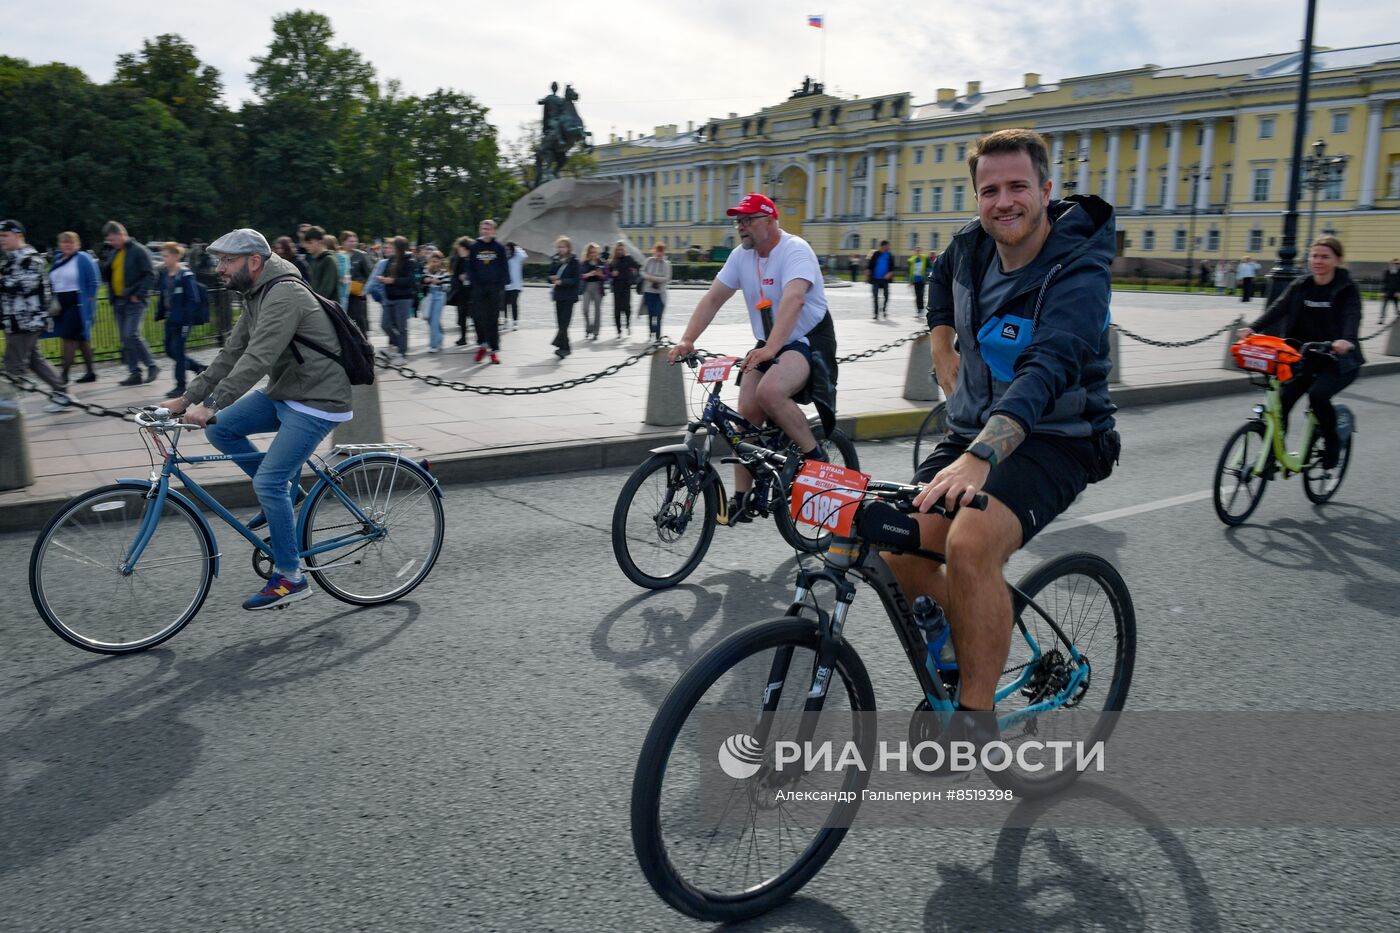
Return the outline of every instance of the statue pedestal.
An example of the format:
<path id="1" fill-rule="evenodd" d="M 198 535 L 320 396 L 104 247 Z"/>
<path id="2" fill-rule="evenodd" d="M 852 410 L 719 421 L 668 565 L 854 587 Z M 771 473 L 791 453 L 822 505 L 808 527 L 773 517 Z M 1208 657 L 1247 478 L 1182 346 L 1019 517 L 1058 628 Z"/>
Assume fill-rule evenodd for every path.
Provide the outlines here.
<path id="1" fill-rule="evenodd" d="M 626 242 L 629 253 L 641 261 L 645 253 L 630 242 L 617 224 L 617 212 L 622 205 L 623 189 L 620 183 L 608 180 L 560 178 L 545 183 L 518 200 L 496 235 L 500 241 L 512 241 L 528 252 L 546 256 L 554 255 L 556 239 L 563 234 L 572 240 L 574 255 L 582 256 L 587 243 L 594 242 L 611 250 L 619 240 Z"/>

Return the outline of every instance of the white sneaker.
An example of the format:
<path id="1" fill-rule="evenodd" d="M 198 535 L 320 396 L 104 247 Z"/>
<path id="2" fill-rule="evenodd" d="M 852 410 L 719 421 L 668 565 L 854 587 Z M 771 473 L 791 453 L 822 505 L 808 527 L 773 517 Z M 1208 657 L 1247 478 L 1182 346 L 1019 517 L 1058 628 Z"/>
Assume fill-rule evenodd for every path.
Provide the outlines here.
<path id="1" fill-rule="evenodd" d="M 60 393 L 55 395 L 51 401 L 41 410 L 46 413 L 56 413 L 66 411 L 71 404 L 78 400 L 74 397 Z"/>
<path id="2" fill-rule="evenodd" d="M 436 347 L 429 347 L 428 350 L 429 353 L 439 353 L 442 348 Z"/>

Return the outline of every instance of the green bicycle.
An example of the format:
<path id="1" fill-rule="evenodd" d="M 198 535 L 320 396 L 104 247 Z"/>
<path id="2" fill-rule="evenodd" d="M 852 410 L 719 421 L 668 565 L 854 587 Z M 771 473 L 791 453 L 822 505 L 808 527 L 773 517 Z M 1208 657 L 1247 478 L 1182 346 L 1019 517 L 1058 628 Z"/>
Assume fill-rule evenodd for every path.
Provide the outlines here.
<path id="1" fill-rule="evenodd" d="M 178 633 L 200 610 L 219 571 L 220 551 L 208 519 L 195 502 L 224 521 L 252 545 L 252 569 L 265 580 L 273 573 L 270 545 L 247 528 L 182 469 L 180 465 L 262 458 L 262 453 L 187 456 L 178 451 L 181 434 L 198 426 L 181 423 L 164 408 L 130 409 L 154 459 L 147 479 L 121 479 L 70 499 L 42 530 L 31 555 L 29 582 L 33 603 L 46 624 L 67 643 L 100 654 L 122 654 L 148 650 Z M 403 444 L 338 445 L 346 460 L 332 467 L 313 454 L 307 463 L 316 478 L 297 515 L 296 534 L 305 568 L 316 584 L 338 600 L 357 605 L 377 605 L 404 597 L 427 577 L 441 551 L 445 526 L 441 488 L 425 465 L 402 456 Z M 194 500 L 171 488 L 171 478 L 179 478 Z"/>
<path id="2" fill-rule="evenodd" d="M 1323 442 L 1315 414 L 1309 409 L 1306 415 L 1300 445 L 1296 451 L 1289 450 L 1283 416 L 1280 390 L 1282 383 L 1274 365 L 1261 372 L 1250 372 L 1251 382 L 1267 390 L 1265 403 L 1254 405 L 1252 418 L 1231 435 L 1221 453 L 1216 467 L 1213 497 L 1215 510 L 1221 521 L 1232 527 L 1245 522 L 1258 506 L 1269 481 L 1281 472 L 1283 479 L 1301 473 L 1306 497 L 1316 505 L 1329 501 L 1339 489 L 1350 462 L 1356 419 L 1351 410 L 1343 404 L 1335 405 L 1340 446 L 1339 457 L 1336 467 L 1329 469 L 1323 466 Z M 1304 343 L 1299 349 L 1302 365 L 1320 365 L 1330 358 L 1328 342 Z"/>

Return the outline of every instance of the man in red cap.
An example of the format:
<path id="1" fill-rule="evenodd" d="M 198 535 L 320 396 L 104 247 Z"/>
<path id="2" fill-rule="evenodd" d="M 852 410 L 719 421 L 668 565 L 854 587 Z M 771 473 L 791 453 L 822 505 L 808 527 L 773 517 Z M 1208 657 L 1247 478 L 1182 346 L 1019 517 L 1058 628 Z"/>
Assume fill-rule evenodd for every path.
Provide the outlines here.
<path id="1" fill-rule="evenodd" d="M 733 251 L 693 313 L 680 340 L 668 353 L 671 363 L 694 351 L 694 344 L 723 305 L 737 291 L 742 290 L 757 344 L 744 358 L 741 368 L 748 373 L 740 386 L 739 413 L 755 425 L 771 420 L 811 459 L 827 459 L 795 399 L 807 387 L 815 365 L 827 368 L 836 360 L 835 330 L 827 305 L 819 262 L 808 242 L 781 230 L 775 202 L 763 194 L 750 193 L 726 213 L 736 221 L 741 248 Z M 747 496 L 753 477 L 741 467 L 736 467 L 735 497 L 729 511 L 732 521 L 746 521 Z"/>

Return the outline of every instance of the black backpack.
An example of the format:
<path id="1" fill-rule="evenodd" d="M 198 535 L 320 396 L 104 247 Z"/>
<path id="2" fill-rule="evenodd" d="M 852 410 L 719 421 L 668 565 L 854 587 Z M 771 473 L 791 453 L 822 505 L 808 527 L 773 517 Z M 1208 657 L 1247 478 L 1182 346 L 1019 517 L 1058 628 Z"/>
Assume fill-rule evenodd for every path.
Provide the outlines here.
<path id="1" fill-rule="evenodd" d="M 375 350 L 368 340 L 339 304 L 319 294 L 298 274 L 286 274 L 270 280 L 261 290 L 265 290 L 282 281 L 295 281 L 307 288 L 328 316 L 336 333 L 340 353 L 335 352 L 299 335 L 294 335 L 292 351 L 299 363 L 304 361 L 294 345 L 299 343 L 335 361 L 344 368 L 352 385 L 369 385 L 375 382 Z"/>

